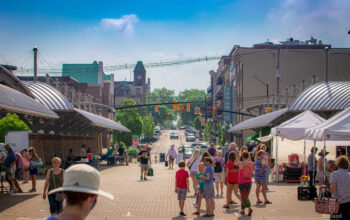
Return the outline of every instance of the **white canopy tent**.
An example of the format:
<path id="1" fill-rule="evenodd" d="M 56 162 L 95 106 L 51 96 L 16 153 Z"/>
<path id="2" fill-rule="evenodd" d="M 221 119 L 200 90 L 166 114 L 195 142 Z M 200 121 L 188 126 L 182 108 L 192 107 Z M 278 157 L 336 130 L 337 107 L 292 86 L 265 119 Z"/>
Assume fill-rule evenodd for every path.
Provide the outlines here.
<path id="1" fill-rule="evenodd" d="M 278 180 L 279 171 L 278 154 L 278 137 L 285 138 L 294 141 L 304 140 L 304 161 L 306 161 L 306 149 L 305 134 L 304 134 L 306 129 L 310 128 L 322 123 L 326 120 L 311 111 L 308 110 L 302 113 L 301 113 L 289 120 L 276 127 L 272 128 L 271 133 L 272 136 L 276 136 L 276 159 L 275 166 L 276 180 Z"/>

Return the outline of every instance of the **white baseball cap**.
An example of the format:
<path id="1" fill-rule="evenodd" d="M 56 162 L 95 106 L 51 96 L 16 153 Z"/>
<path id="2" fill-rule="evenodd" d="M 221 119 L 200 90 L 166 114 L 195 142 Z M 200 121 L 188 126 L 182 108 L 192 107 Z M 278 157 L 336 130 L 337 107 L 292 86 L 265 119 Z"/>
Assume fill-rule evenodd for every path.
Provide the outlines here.
<path id="1" fill-rule="evenodd" d="M 63 186 L 50 191 L 48 194 L 51 194 L 64 191 L 80 192 L 84 193 L 95 194 L 100 195 L 112 200 L 114 199 L 114 196 L 111 194 L 101 190 L 99 190 L 100 182 L 100 176 L 98 171 L 94 168 L 88 165 L 84 164 L 76 164 L 78 165 L 73 165 L 68 168 L 64 173 L 64 179 Z"/>

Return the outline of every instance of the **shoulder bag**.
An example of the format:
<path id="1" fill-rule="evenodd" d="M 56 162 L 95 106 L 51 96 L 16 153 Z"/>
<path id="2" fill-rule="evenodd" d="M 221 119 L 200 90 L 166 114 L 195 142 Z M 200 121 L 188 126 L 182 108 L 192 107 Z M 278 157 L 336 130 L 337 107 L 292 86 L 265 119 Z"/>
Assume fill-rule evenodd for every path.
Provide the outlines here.
<path id="1" fill-rule="evenodd" d="M 61 192 L 57 192 L 55 195 L 55 201 L 59 202 L 63 202 L 64 199 Z M 53 171 L 53 169 L 51 169 L 52 176 L 54 185 L 55 190 L 56 188 L 55 179 Z"/>
<path id="2" fill-rule="evenodd" d="M 189 169 L 190 171 L 193 165 L 199 158 L 198 158 L 192 162 L 189 167 Z"/>

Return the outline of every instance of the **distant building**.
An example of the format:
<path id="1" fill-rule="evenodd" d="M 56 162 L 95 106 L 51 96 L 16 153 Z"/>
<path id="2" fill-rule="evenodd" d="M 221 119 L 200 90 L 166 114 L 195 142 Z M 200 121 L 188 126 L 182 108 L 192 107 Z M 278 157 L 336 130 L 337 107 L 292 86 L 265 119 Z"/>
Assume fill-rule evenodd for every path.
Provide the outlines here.
<path id="1" fill-rule="evenodd" d="M 350 81 L 350 48 L 332 48 L 331 45 L 325 45 L 321 42 L 313 38 L 307 41 L 302 41 L 290 39 L 279 44 L 274 44 L 271 42 L 267 42 L 260 44 L 256 44 L 252 47 L 246 47 L 234 46 L 228 56 L 224 56 L 220 61 L 216 71 L 210 71 L 211 83 L 208 91 L 212 98 L 212 104 L 218 109 L 222 109 L 246 113 L 258 116 L 267 112 L 279 109 L 288 106 L 293 99 L 302 91 L 306 88 L 311 85 L 325 80 L 326 66 L 326 60 L 328 55 L 328 81 Z M 224 124 L 227 128 L 252 117 L 228 113 L 224 113 L 213 120 Z M 245 138 L 253 132 L 245 130 L 244 132 L 235 134 L 239 146 L 245 144 Z M 277 77 L 279 77 L 279 97 L 277 94 Z M 279 68 L 277 71 L 277 65 L 279 59 Z"/>
<path id="2" fill-rule="evenodd" d="M 138 103 L 146 104 L 146 96 L 147 92 L 150 92 L 150 78 L 147 79 L 147 84 L 146 81 L 146 71 L 142 61 L 138 61 L 134 69 L 134 81 L 115 81 L 114 84 L 114 104 L 115 106 L 119 106 L 123 104 L 124 99 L 132 98 L 133 99 Z"/>

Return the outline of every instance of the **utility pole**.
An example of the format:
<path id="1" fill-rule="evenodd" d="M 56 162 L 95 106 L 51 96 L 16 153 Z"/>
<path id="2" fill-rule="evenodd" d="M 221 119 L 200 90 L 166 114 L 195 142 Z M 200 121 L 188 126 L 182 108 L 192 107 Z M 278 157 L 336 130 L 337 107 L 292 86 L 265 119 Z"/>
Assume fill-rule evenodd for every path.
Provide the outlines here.
<path id="1" fill-rule="evenodd" d="M 33 49 L 34 55 L 34 82 L 38 81 L 37 80 L 37 52 L 38 50 L 36 46 L 35 45 Z"/>
<path id="2" fill-rule="evenodd" d="M 327 84 L 328 80 L 328 50 L 329 50 L 327 46 L 325 48 L 325 81 Z"/>
<path id="3" fill-rule="evenodd" d="M 281 74 L 280 71 L 280 51 L 281 47 L 279 45 L 278 49 L 277 62 L 276 70 L 277 86 L 277 101 L 278 111 L 280 108 L 280 81 Z"/>

